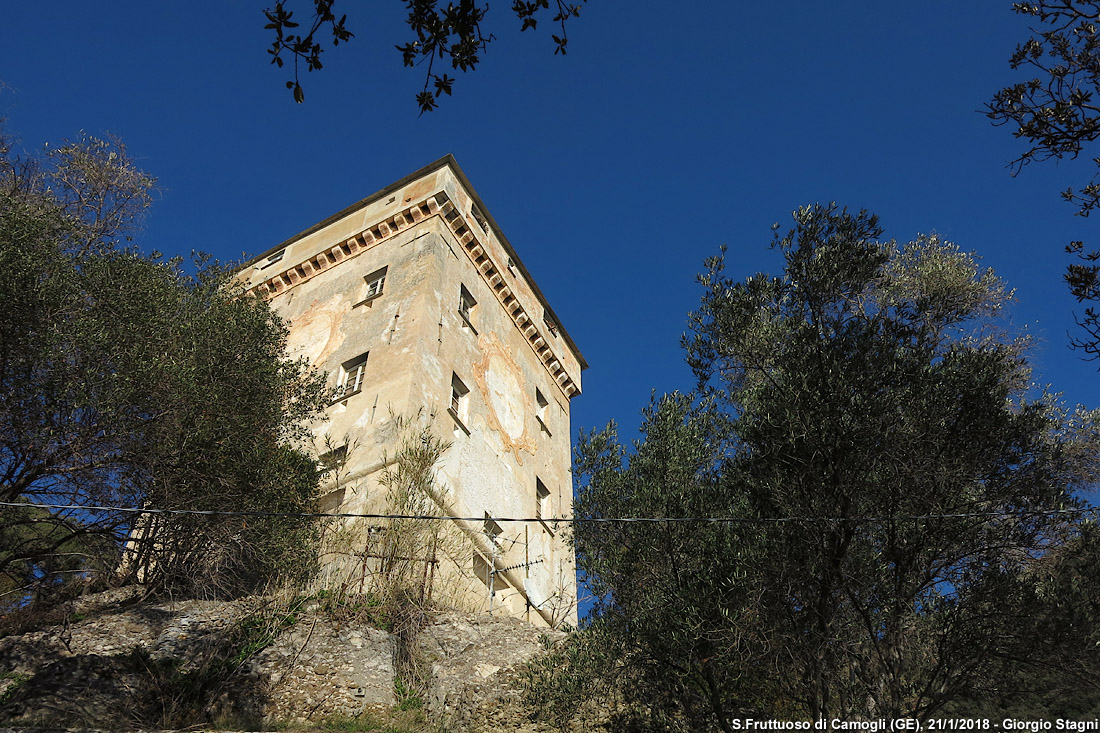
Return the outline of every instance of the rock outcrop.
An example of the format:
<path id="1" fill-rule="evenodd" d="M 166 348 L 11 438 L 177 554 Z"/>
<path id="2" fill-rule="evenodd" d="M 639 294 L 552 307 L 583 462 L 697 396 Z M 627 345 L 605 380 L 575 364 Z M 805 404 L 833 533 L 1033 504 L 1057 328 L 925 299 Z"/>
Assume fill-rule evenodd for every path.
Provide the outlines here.
<path id="1" fill-rule="evenodd" d="M 193 600 L 136 604 L 124 592 L 95 596 L 75 608 L 67 623 L 0 639 L 0 726 L 94 727 L 115 729 L 202 725 L 259 727 L 273 723 L 305 725 L 385 711 L 402 702 L 395 695 L 395 637 L 354 617 L 329 615 L 315 602 L 289 608 L 267 597 L 226 602 Z M 422 708 L 427 718 L 455 731 L 546 731 L 523 708 L 518 682 L 522 665 L 545 648 L 545 638 L 562 639 L 562 632 L 545 632 L 513 618 L 444 612 L 433 614 L 413 642 L 423 693 L 403 703 Z"/>

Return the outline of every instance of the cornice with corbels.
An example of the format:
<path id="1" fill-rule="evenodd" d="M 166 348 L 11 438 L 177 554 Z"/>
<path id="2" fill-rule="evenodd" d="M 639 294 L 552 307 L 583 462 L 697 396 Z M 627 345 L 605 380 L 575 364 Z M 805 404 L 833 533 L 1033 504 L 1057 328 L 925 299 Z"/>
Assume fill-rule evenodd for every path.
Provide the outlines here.
<path id="1" fill-rule="evenodd" d="M 439 192 L 367 228 L 345 241 L 270 276 L 251 289 L 268 299 L 286 292 L 335 266 L 372 248 L 412 226 L 435 216 L 440 216 L 475 266 L 480 276 L 497 298 L 554 381 L 568 399 L 579 394 L 580 390 L 552 349 L 546 337 L 522 305 L 503 275 L 503 270 L 492 260 L 474 228 L 444 192 Z"/>

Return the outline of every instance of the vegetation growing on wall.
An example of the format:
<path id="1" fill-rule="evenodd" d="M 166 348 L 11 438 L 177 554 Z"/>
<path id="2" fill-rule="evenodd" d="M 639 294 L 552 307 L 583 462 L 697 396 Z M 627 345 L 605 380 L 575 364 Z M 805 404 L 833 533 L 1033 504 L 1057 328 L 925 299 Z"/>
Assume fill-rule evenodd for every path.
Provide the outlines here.
<path id="1" fill-rule="evenodd" d="M 364 527 L 359 521 L 329 520 L 322 545 L 324 558 L 331 564 L 321 582 L 323 592 L 334 611 L 366 618 L 392 632 L 395 640 L 395 688 L 400 704 L 414 707 L 426 690 L 428 679 L 417 650 L 418 637 L 436 601 L 453 602 L 462 587 L 455 573 L 460 573 L 471 547 L 468 539 L 447 519 L 392 518 Z M 451 444 L 437 436 L 422 414 L 411 416 L 391 415 L 388 429 L 393 449 L 384 453 L 379 481 L 386 494 L 379 513 L 406 517 L 439 516 L 445 512 L 445 500 L 436 481 L 436 464 Z M 347 482 L 343 464 L 334 467 L 334 483 L 353 493 L 358 487 Z"/>

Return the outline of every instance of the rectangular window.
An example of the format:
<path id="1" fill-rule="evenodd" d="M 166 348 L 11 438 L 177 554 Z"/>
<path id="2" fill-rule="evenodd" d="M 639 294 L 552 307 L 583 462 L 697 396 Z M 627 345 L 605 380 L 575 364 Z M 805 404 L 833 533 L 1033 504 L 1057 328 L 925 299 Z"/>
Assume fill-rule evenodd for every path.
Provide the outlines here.
<path id="1" fill-rule="evenodd" d="M 450 400 L 448 412 L 464 432 L 468 434 L 470 432 L 464 423 L 467 419 L 468 407 L 468 398 L 469 390 L 456 374 L 452 373 L 452 377 L 450 393 Z"/>
<path id="2" fill-rule="evenodd" d="M 471 214 L 474 219 L 485 232 L 489 232 L 489 227 L 484 217 L 476 206 L 471 205 Z"/>
<path id="3" fill-rule="evenodd" d="M 485 511 L 484 526 L 484 531 L 489 540 L 495 545 L 499 546 L 500 538 L 503 533 L 502 527 L 495 521 L 494 521 L 489 513 Z"/>
<path id="4" fill-rule="evenodd" d="M 546 520 L 552 518 L 551 497 L 550 492 L 539 478 L 536 477 L 536 518 L 540 520 Z"/>
<path id="5" fill-rule="evenodd" d="M 452 375 L 451 396 L 451 407 L 460 417 L 464 417 L 466 396 L 469 390 L 455 374 Z"/>
<path id="6" fill-rule="evenodd" d="M 460 299 L 458 307 L 458 312 L 463 321 L 465 326 L 475 331 L 473 324 L 474 312 L 477 304 L 476 301 L 470 293 L 464 286 L 460 286 Z"/>
<path id="7" fill-rule="evenodd" d="M 327 479 L 334 478 L 337 473 L 342 469 L 346 462 L 348 449 L 346 445 L 342 445 L 320 455 L 318 459 L 319 470 L 321 474 L 322 479 Z"/>
<path id="8" fill-rule="evenodd" d="M 284 257 L 286 251 L 284 247 L 284 249 L 278 251 L 267 257 L 265 262 L 261 267 L 261 269 L 265 268 L 279 261 Z"/>
<path id="9" fill-rule="evenodd" d="M 365 277 L 366 287 L 365 299 L 373 298 L 382 295 L 384 284 L 388 267 L 384 267 Z"/>
<path id="10" fill-rule="evenodd" d="M 492 573 L 490 564 L 483 556 L 476 552 L 472 553 L 472 570 L 475 576 L 489 589 L 492 579 L 491 573 Z"/>
<path id="11" fill-rule="evenodd" d="M 364 288 L 362 296 L 359 301 L 354 304 L 352 308 L 364 305 L 368 305 L 383 294 L 384 286 L 387 273 L 388 267 L 384 267 L 364 277 Z"/>
<path id="12" fill-rule="evenodd" d="M 552 437 L 552 434 L 548 427 L 546 422 L 548 401 L 538 388 L 536 388 L 536 399 L 537 405 L 536 418 L 541 428 L 547 435 Z"/>
<path id="13" fill-rule="evenodd" d="M 368 352 L 342 363 L 340 369 L 334 401 L 339 401 L 347 398 L 361 391 L 364 382 L 365 368 L 367 362 Z"/>
<path id="14" fill-rule="evenodd" d="M 549 314 L 549 313 L 544 310 L 543 317 L 543 322 L 552 337 L 558 337 L 558 327 L 556 323 Z"/>
<path id="15" fill-rule="evenodd" d="M 319 499 L 318 504 L 318 509 L 320 513 L 335 513 L 342 505 L 344 500 L 345 492 L 345 488 L 341 488 L 328 493 Z"/>
<path id="16" fill-rule="evenodd" d="M 384 280 L 384 276 L 382 276 L 372 280 L 368 280 L 365 295 L 365 299 L 373 298 L 381 295 L 383 291 Z"/>

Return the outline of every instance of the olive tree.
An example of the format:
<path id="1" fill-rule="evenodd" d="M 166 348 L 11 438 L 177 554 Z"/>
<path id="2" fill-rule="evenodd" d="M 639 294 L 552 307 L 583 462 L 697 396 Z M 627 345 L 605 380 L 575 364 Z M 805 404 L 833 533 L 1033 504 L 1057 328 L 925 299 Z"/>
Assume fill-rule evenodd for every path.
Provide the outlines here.
<path id="1" fill-rule="evenodd" d="M 1012 3 L 1013 11 L 1035 22 L 1031 35 L 1017 46 L 1010 59 L 1010 68 L 1027 72 L 1031 76 L 998 90 L 986 107 L 987 116 L 997 125 L 1008 125 L 1015 137 L 1025 142 L 1025 149 L 1011 164 L 1014 175 L 1029 164 L 1048 160 L 1076 159 L 1083 153 L 1100 167 L 1100 161 L 1091 150 L 1100 136 L 1100 110 L 1096 98 L 1100 91 L 1100 5 L 1096 0 L 1036 0 Z M 1079 261 L 1068 266 L 1065 278 L 1071 292 L 1078 302 L 1093 303 L 1100 300 L 1100 250 L 1086 248 L 1082 241 L 1066 244 L 1066 251 L 1079 257 Z M 1062 198 L 1075 207 L 1077 216 L 1087 217 L 1100 206 L 1100 169 L 1096 169 L 1089 179 L 1062 192 Z M 1091 359 L 1100 358 L 1100 313 L 1090 304 L 1077 319 L 1082 332 L 1070 340 L 1072 346 L 1083 351 Z"/>
<path id="2" fill-rule="evenodd" d="M 17 606 L 65 590 L 67 579 L 110 578 L 119 570 L 156 586 L 210 592 L 246 590 L 308 561 L 308 525 L 267 520 L 177 516 L 135 521 L 135 515 L 110 509 L 41 509 L 33 504 L 176 509 L 302 510 L 310 508 L 317 473 L 312 461 L 292 447 L 320 402 L 322 386 L 304 365 L 284 357 L 285 326 L 262 301 L 233 286 L 232 271 L 202 258 L 189 270 L 181 260 L 145 255 L 125 243 L 151 201 L 152 179 L 135 168 L 119 143 L 86 138 L 31 156 L 17 153 L 5 137 L 0 153 L 0 351 L 0 500 L 22 506 L 4 507 L 0 519 L 0 601 Z"/>
<path id="3" fill-rule="evenodd" d="M 600 597 L 591 622 L 598 640 L 574 666 L 648 684 L 634 709 L 655 728 L 671 724 L 654 716 L 664 710 L 688 728 L 729 728 L 732 717 L 923 717 L 966 695 L 997 666 L 1017 604 L 1004 604 L 1035 561 L 1062 541 L 1079 491 L 1093 486 L 1100 470 L 1097 414 L 1068 408 L 1031 386 L 1026 339 L 1014 334 L 1003 317 L 1013 294 L 1000 279 L 955 246 L 930 236 L 905 244 L 883 241 L 876 217 L 827 206 L 799 208 L 790 231 L 773 242 L 786 261 L 783 275 L 730 278 L 722 255 L 710 259 L 700 280 L 704 295 L 683 343 L 700 383 L 694 398 L 671 394 L 646 411 L 645 438 L 627 451 L 612 428 L 585 437 L 578 449 L 577 517 L 643 516 L 672 518 L 656 523 L 582 523 L 577 530 L 578 562 Z"/>
<path id="4" fill-rule="evenodd" d="M 726 469 L 756 517 L 797 519 L 769 530 L 765 604 L 794 670 L 789 691 L 813 715 L 926 715 L 965 690 L 994 651 L 999 633 L 997 596 L 1004 582 L 1027 569 L 1029 561 L 1058 537 L 1061 514 L 1097 478 L 1097 414 L 1066 410 L 1052 397 L 1032 390 L 1025 338 L 1013 336 L 1002 317 L 1013 293 L 989 270 L 982 271 L 972 256 L 932 236 L 905 245 L 878 242 L 882 230 L 873 216 L 814 205 L 795 212 L 795 226 L 775 243 L 787 261 L 785 275 L 734 282 L 724 275 L 721 257 L 711 261 L 702 281 L 706 292 L 686 343 L 690 361 L 705 388 L 724 401 L 736 420 L 737 453 Z"/>

